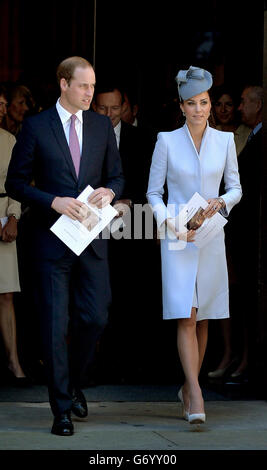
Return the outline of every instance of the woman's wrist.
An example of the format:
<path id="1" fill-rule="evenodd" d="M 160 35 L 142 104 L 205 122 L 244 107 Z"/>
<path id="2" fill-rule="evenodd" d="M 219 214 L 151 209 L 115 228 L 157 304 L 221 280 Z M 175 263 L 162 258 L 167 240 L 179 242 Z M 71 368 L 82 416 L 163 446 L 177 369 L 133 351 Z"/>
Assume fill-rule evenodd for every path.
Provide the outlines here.
<path id="1" fill-rule="evenodd" d="M 8 216 L 8 220 L 11 220 L 17 222 L 18 220 L 17 216 L 15 214 L 11 214 Z"/>
<path id="2" fill-rule="evenodd" d="M 221 208 L 223 208 L 227 205 L 226 204 L 223 198 L 222 197 L 218 197 L 217 200 L 219 202 L 221 206 Z"/>

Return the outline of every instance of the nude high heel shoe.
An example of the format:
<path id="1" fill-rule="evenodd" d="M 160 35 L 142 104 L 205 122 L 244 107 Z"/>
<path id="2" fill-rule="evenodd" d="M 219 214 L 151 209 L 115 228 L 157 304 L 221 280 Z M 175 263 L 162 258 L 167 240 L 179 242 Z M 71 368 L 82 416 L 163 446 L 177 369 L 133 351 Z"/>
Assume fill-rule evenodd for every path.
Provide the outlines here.
<path id="1" fill-rule="evenodd" d="M 188 420 L 190 424 L 201 424 L 205 423 L 206 419 L 206 417 L 205 413 L 199 413 L 189 414 L 188 412 Z"/>
<path id="2" fill-rule="evenodd" d="M 178 398 L 180 399 L 182 406 L 182 414 L 184 419 L 188 421 L 189 421 L 189 413 L 190 412 L 186 411 L 183 399 L 182 388 L 183 387 L 181 387 L 178 393 Z"/>
<path id="3" fill-rule="evenodd" d="M 206 416 L 204 412 L 202 413 L 189 413 L 188 420 L 190 424 L 201 424 L 205 423 L 206 419 Z"/>

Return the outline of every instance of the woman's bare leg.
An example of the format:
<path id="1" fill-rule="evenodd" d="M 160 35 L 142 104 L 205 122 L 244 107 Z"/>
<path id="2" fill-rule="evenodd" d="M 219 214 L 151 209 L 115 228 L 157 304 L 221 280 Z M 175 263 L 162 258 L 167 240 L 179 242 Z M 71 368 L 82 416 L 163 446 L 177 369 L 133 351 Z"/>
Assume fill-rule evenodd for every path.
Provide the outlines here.
<path id="1" fill-rule="evenodd" d="M 199 371 L 204 357 L 207 341 L 207 329 L 208 322 L 206 321 L 201 327 L 197 326 L 196 317 L 196 309 L 192 307 L 191 318 L 178 319 L 178 328 L 177 341 L 178 351 L 185 376 L 185 383 L 183 387 L 183 396 L 186 410 L 187 408 L 188 411 L 190 403 L 190 413 L 204 413 L 204 404 L 202 394 L 198 380 Z"/>
<path id="2" fill-rule="evenodd" d="M 0 331 L 2 335 L 4 345 L 7 357 L 8 367 L 13 373 L 17 377 L 25 377 L 24 373 L 19 362 L 17 348 L 16 326 L 16 322 L 13 301 L 13 293 L 5 293 L 0 295 Z"/>
<path id="3" fill-rule="evenodd" d="M 197 322 L 196 329 L 197 337 L 198 341 L 199 357 L 199 374 L 201 369 L 205 354 L 207 346 L 208 336 L 208 320 L 202 320 Z"/>

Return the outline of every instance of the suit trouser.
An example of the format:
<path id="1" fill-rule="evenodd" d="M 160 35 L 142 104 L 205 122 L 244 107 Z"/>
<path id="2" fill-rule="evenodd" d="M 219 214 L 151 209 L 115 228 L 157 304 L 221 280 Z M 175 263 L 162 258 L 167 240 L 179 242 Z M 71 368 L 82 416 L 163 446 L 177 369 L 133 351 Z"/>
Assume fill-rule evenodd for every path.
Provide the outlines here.
<path id="1" fill-rule="evenodd" d="M 41 335 L 43 343 L 43 357 L 46 367 L 48 382 L 49 399 L 52 411 L 55 416 L 71 409 L 72 388 L 81 388 L 85 373 L 94 356 L 96 343 L 107 322 L 108 314 L 108 307 L 111 299 L 108 264 L 107 260 L 97 258 L 90 246 L 78 257 L 69 250 L 62 258 L 55 260 L 40 260 L 36 268 L 36 296 L 37 310 L 40 314 Z"/>

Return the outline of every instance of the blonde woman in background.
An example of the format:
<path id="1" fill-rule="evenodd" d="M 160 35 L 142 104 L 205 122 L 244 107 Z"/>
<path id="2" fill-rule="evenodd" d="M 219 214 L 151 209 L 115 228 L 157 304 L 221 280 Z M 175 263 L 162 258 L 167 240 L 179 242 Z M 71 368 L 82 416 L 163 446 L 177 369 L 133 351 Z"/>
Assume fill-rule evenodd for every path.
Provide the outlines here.
<path id="1" fill-rule="evenodd" d="M 20 287 L 17 258 L 16 242 L 17 232 L 17 221 L 21 214 L 20 203 L 8 197 L 5 191 L 4 186 L 12 150 L 15 143 L 15 137 L 7 131 L 0 128 L 0 332 L 2 336 L 7 358 L 7 364 L 8 374 L 13 385 L 17 385 L 22 386 L 29 385 L 30 381 L 25 375 L 18 358 L 16 332 L 16 323 L 13 299 L 13 292 L 20 292 Z M 6 114 L 6 110 L 7 102 L 5 89 L 0 85 L 0 123 Z"/>

